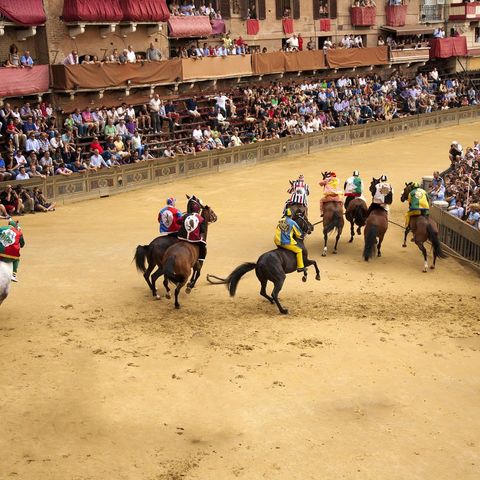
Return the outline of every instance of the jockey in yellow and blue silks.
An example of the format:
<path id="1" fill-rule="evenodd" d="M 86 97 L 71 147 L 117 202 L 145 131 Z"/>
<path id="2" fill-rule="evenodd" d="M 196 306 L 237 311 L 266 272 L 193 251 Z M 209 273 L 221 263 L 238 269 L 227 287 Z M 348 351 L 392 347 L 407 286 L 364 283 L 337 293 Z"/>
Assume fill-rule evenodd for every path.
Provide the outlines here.
<path id="1" fill-rule="evenodd" d="M 409 206 L 409 210 L 406 214 L 406 225 L 408 228 L 411 216 L 417 216 L 421 215 L 428 216 L 429 214 L 429 205 L 427 192 L 421 188 L 418 182 L 412 182 L 412 189 L 409 194 L 408 198 Z"/>
<path id="2" fill-rule="evenodd" d="M 274 241 L 276 246 L 293 252 L 296 254 L 297 266 L 297 272 L 304 272 L 305 270 L 303 259 L 303 249 L 297 244 L 296 239 L 303 239 L 303 233 L 298 225 L 291 217 L 291 210 L 287 207 L 284 217 L 282 217 L 277 226 Z"/>

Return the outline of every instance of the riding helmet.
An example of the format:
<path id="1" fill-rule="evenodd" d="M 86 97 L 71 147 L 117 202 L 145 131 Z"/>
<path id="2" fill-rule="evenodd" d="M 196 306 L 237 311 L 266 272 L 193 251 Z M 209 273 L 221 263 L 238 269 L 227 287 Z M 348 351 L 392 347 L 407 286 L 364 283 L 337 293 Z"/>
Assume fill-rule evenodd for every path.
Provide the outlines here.
<path id="1" fill-rule="evenodd" d="M 166 202 L 167 204 L 167 205 L 171 206 L 175 206 L 176 200 L 174 197 L 169 197 Z"/>

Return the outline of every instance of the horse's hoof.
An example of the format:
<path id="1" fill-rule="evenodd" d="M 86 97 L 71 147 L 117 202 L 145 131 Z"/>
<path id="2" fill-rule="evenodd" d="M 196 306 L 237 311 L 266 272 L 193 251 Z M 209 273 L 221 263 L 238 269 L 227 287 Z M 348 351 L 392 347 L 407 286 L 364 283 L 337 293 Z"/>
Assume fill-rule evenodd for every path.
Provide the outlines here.
<path id="1" fill-rule="evenodd" d="M 288 314 L 288 309 L 282 309 L 281 308 L 280 313 L 285 315 Z"/>
<path id="2" fill-rule="evenodd" d="M 432 270 L 436 269 L 435 268 L 435 265 L 431 265 L 430 268 Z"/>
<path id="3" fill-rule="evenodd" d="M 175 305 L 175 309 L 180 309 L 180 305 Z"/>
<path id="4" fill-rule="evenodd" d="M 424 268 L 422 271 L 423 273 L 427 273 L 428 272 L 428 268 Z"/>
<path id="5" fill-rule="evenodd" d="M 402 244 L 403 249 L 404 248 L 408 247 L 407 246 L 406 243 Z"/>
<path id="6" fill-rule="evenodd" d="M 307 280 L 307 276 L 303 276 L 302 278 L 302 282 L 304 282 L 304 284 Z"/>
<path id="7" fill-rule="evenodd" d="M 185 292 L 188 294 L 192 293 L 191 292 L 191 288 L 190 287 L 186 287 Z"/>
<path id="8" fill-rule="evenodd" d="M 166 299 L 171 299 L 171 294 L 169 293 L 166 294 Z"/>
<path id="9" fill-rule="evenodd" d="M 316 275 L 315 279 L 318 281 L 320 281 L 321 280 L 320 275 Z"/>
<path id="10" fill-rule="evenodd" d="M 349 243 L 352 243 L 353 242 L 353 238 L 352 237 L 349 241 Z"/>
<path id="11" fill-rule="evenodd" d="M 161 296 L 157 294 L 156 293 L 155 298 L 158 300 L 162 299 L 161 298 Z"/>
<path id="12" fill-rule="evenodd" d="M 381 257 L 383 255 L 379 252 L 377 255 L 377 257 Z"/>
<path id="13" fill-rule="evenodd" d="M 331 253 L 336 254 L 337 254 L 337 251 L 335 250 Z"/>
<path id="14" fill-rule="evenodd" d="M 327 255 L 326 251 L 325 253 L 324 251 L 321 256 L 324 257 L 328 256 Z"/>

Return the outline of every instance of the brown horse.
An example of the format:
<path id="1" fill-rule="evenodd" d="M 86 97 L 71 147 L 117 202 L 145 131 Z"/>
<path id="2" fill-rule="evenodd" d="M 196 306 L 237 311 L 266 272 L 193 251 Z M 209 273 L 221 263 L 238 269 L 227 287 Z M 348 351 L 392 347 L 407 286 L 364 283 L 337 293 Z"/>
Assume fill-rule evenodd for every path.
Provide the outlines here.
<path id="1" fill-rule="evenodd" d="M 363 255 L 364 260 L 367 261 L 375 256 L 375 246 L 377 246 L 377 256 L 381 258 L 381 247 L 384 236 L 388 228 L 388 213 L 380 206 L 377 208 L 372 209 L 366 221 L 364 232 L 364 242 L 365 240 Z M 376 242 L 378 237 L 378 243 Z"/>
<path id="2" fill-rule="evenodd" d="M 409 225 L 406 229 L 404 238 L 403 247 L 407 246 L 406 242 L 407 236 L 410 231 L 413 233 L 413 239 L 416 244 L 422 253 L 424 258 L 424 264 L 423 271 L 425 274 L 428 270 L 427 252 L 423 244 L 428 240 L 431 241 L 433 249 L 433 264 L 430 266 L 431 270 L 435 268 L 437 257 L 441 258 L 445 258 L 446 256 L 443 251 L 438 235 L 438 228 L 436 222 L 428 216 L 420 215 L 410 217 Z M 413 182 L 405 183 L 405 187 L 400 200 L 403 202 L 408 201 L 409 195 L 413 188 Z"/>
<path id="3" fill-rule="evenodd" d="M 328 234 L 332 231 L 336 229 L 337 233 L 334 247 L 333 254 L 337 254 L 337 245 L 343 229 L 344 223 L 344 215 L 342 202 L 332 201 L 324 204 L 323 215 L 323 224 L 324 246 L 322 254 L 324 258 L 327 254 L 327 248 Z"/>
<path id="4" fill-rule="evenodd" d="M 199 246 L 194 243 L 190 243 L 186 241 L 179 240 L 168 248 L 163 257 L 162 261 L 164 272 L 164 284 L 167 294 L 167 298 L 170 298 L 170 289 L 168 285 L 169 281 L 176 285 L 175 292 L 175 308 L 181 308 L 178 299 L 180 291 L 187 282 L 193 268 L 193 273 L 187 286 L 186 293 L 189 293 L 194 287 L 199 277 L 202 266 L 198 261 L 199 255 Z M 217 221 L 217 217 L 213 210 L 208 206 L 204 206 L 200 215 L 204 218 L 205 224 L 204 240 L 206 241 L 209 222 L 210 223 Z"/>
<path id="5" fill-rule="evenodd" d="M 346 219 L 350 222 L 351 228 L 351 237 L 348 243 L 352 243 L 354 239 L 355 231 L 354 226 L 357 225 L 357 235 L 361 235 L 361 227 L 365 226 L 367 216 L 368 208 L 366 202 L 361 198 L 357 197 L 352 199 L 349 203 L 346 209 L 345 215 Z"/>

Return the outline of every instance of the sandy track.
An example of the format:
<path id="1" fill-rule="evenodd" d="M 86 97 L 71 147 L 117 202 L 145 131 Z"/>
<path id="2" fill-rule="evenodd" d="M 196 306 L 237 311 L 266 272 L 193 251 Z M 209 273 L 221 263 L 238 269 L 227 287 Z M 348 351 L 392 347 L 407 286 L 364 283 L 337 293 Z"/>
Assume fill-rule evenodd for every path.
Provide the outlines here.
<path id="1" fill-rule="evenodd" d="M 287 158 L 275 163 L 193 179 L 109 198 L 63 207 L 55 214 L 25 217 L 22 222 L 27 241 L 21 269 L 21 281 L 0 311 L 0 371 L 2 426 L 0 441 L 0 478 L 38 479 L 321 479 L 358 478 L 367 479 L 478 479 L 480 474 L 479 368 L 480 364 L 479 278 L 453 260 L 441 260 L 437 271 L 421 274 L 421 253 L 411 245 L 402 250 L 400 228 L 389 228 L 381 258 L 367 264 L 361 260 L 361 241 L 348 245 L 345 231 L 338 256 L 321 257 L 320 231 L 307 240 L 311 255 L 319 261 L 323 280 L 304 283 L 293 273 L 288 279 L 280 297 L 292 313 L 285 318 L 257 294 L 259 287 L 253 272 L 240 281 L 237 297 L 232 301 L 222 286 L 208 286 L 203 278 L 190 296 L 182 295 L 180 312 L 167 300 L 154 301 L 130 262 L 135 246 L 156 236 L 156 213 L 165 196 L 196 193 L 213 207 L 220 219 L 210 230 L 209 255 L 203 272 L 225 275 L 242 261 L 253 261 L 272 245 L 273 231 L 286 196 L 287 180 L 302 172 L 312 187 L 311 218 L 317 221 L 320 170 L 335 169 L 342 180 L 358 167 L 364 179 L 387 172 L 397 189 L 391 218 L 401 223 L 404 209 L 398 199 L 403 182 L 445 166 L 445 151 L 453 138 L 468 146 L 479 130 L 476 124 L 329 151 L 316 156 Z"/>

